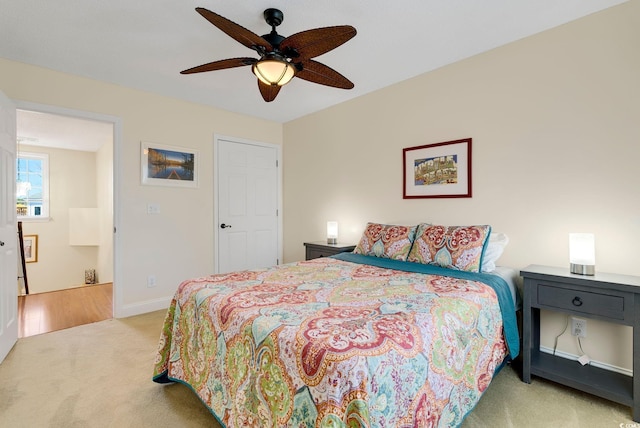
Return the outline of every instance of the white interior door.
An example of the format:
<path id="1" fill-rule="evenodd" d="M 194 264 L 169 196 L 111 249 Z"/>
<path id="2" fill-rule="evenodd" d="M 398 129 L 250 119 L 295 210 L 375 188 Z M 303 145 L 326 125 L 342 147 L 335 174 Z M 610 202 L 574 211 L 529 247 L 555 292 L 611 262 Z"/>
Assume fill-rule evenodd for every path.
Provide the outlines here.
<path id="1" fill-rule="evenodd" d="M 16 110 L 14 104 L 0 91 L 0 364 L 17 341 L 18 327 L 17 304 L 17 295 L 18 285 L 17 280 L 18 246 L 15 197 L 16 161 Z"/>
<path id="2" fill-rule="evenodd" d="M 215 226 L 217 231 L 216 266 L 219 273 L 272 266 L 279 263 L 279 221 L 278 217 L 279 201 L 278 148 L 272 145 L 235 141 L 217 137 L 216 170 L 216 201 L 217 213 Z"/>

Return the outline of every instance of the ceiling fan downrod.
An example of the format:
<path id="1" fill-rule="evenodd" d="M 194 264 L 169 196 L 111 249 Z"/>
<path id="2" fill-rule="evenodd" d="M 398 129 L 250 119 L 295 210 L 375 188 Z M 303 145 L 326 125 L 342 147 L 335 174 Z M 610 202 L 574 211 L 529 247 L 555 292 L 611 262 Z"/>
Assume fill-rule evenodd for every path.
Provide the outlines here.
<path id="1" fill-rule="evenodd" d="M 278 9 L 272 8 L 267 8 L 263 13 L 264 18 L 266 22 L 272 29 L 270 33 L 261 36 L 266 40 L 272 45 L 275 50 L 278 50 L 280 44 L 284 38 L 284 37 L 276 33 L 276 27 L 280 25 L 284 19 L 283 12 Z"/>

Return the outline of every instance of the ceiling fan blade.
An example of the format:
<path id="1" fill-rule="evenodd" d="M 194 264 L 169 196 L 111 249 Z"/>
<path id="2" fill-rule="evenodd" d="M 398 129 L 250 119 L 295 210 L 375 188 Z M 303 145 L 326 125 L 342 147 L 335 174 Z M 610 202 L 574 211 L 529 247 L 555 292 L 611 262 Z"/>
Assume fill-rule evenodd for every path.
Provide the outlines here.
<path id="1" fill-rule="evenodd" d="M 269 102 L 273 101 L 279 93 L 281 86 L 273 85 L 269 85 L 263 82 L 259 79 L 257 79 L 260 92 L 265 102 Z"/>
<path id="2" fill-rule="evenodd" d="M 295 76 L 308 81 L 319 84 L 344 89 L 351 89 L 355 86 L 350 80 L 331 68 L 323 64 L 313 60 L 306 60 L 300 64 L 302 69 L 298 71 Z"/>
<path id="3" fill-rule="evenodd" d="M 182 74 L 189 74 L 212 71 L 251 65 L 255 64 L 258 60 L 254 58 L 246 57 L 240 58 L 234 58 L 221 60 L 212 62 L 191 68 L 180 72 Z"/>
<path id="4" fill-rule="evenodd" d="M 308 59 L 313 58 L 330 51 L 348 41 L 356 35 L 356 28 L 347 25 L 337 26 L 318 28 L 297 33 L 285 38 L 280 44 L 279 49 L 287 55 L 287 51 L 293 50 L 299 54 L 299 57 L 294 57 L 294 59 Z"/>
<path id="5" fill-rule="evenodd" d="M 211 23 L 228 35 L 240 43 L 249 48 L 258 51 L 257 47 L 262 47 L 265 51 L 269 52 L 273 50 L 272 45 L 260 36 L 232 21 L 204 8 L 199 7 L 195 10 Z"/>

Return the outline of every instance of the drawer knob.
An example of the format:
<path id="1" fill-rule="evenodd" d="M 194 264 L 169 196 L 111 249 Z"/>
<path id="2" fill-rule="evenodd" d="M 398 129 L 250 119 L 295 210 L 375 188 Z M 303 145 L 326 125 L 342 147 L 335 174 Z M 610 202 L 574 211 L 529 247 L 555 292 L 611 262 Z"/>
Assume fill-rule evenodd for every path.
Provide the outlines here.
<path id="1" fill-rule="evenodd" d="M 577 296 L 572 300 L 572 304 L 575 306 L 582 306 L 583 302 L 580 297 Z"/>

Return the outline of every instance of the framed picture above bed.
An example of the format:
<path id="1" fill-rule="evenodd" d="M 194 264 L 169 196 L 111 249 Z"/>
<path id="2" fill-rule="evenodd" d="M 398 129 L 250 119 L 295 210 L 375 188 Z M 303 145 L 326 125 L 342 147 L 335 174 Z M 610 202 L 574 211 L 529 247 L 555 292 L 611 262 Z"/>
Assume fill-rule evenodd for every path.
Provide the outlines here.
<path id="1" fill-rule="evenodd" d="M 472 188 L 471 184 L 472 172 L 471 154 L 472 138 L 463 139 L 407 148 L 403 149 L 403 199 L 422 198 L 460 198 L 472 196 Z"/>
<path id="2" fill-rule="evenodd" d="M 153 185 L 198 188 L 198 170 L 199 152 L 195 150 L 179 147 L 155 144 L 156 143 L 141 142 L 141 182 L 145 185 Z"/>

